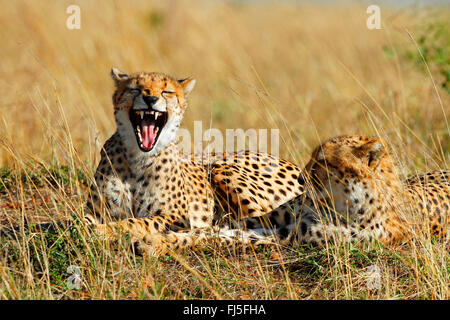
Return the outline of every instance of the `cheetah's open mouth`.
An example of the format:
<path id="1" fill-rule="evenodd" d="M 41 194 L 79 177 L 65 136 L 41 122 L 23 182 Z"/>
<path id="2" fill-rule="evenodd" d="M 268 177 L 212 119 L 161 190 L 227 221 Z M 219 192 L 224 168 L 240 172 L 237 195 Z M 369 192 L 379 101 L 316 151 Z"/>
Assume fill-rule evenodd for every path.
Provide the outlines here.
<path id="1" fill-rule="evenodd" d="M 160 134 L 166 123 L 168 118 L 167 112 L 161 112 L 153 110 L 130 110 L 130 120 L 132 125 L 135 132 L 136 137 L 138 145 L 142 151 L 149 152 L 154 146 L 156 144 Z"/>

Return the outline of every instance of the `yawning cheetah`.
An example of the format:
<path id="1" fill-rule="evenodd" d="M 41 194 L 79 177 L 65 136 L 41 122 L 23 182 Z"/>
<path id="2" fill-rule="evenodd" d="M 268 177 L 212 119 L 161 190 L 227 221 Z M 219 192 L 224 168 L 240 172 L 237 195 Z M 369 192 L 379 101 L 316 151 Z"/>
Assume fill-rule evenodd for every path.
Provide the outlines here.
<path id="1" fill-rule="evenodd" d="M 88 212 L 85 217 L 98 233 L 114 238 L 116 230 L 130 233 L 134 239 L 141 240 L 151 249 L 163 250 L 166 245 L 173 249 L 199 244 L 216 225 L 219 229 L 231 220 L 260 216 L 302 193 L 302 187 L 298 182 L 300 169 L 293 164 L 266 154 L 244 151 L 226 155 L 214 154 L 201 157 L 185 157 L 181 155 L 175 143 L 176 134 L 187 106 L 186 99 L 196 83 L 194 79 L 177 80 L 164 74 L 142 72 L 129 75 L 113 68 L 111 73 L 116 89 L 113 96 L 114 112 L 117 130 L 105 144 L 101 152 L 101 159 L 95 174 L 96 185 L 91 186 L 91 195 L 87 204 Z M 243 241 L 251 241 L 255 236 L 255 232 L 229 232 L 220 236 L 244 237 Z"/>
<path id="2" fill-rule="evenodd" d="M 299 180 L 300 184 L 305 186 L 305 194 L 297 197 L 262 217 L 246 219 L 243 223 L 248 229 L 263 228 L 270 230 L 283 241 L 298 240 L 316 245 L 325 245 L 326 241 L 334 239 L 340 241 L 367 240 L 376 239 L 387 244 L 404 241 L 411 237 L 413 232 L 420 232 L 446 237 L 450 207 L 450 171 L 439 171 L 413 177 L 405 181 L 401 181 L 398 170 L 385 143 L 379 139 L 356 135 L 333 137 L 315 149 Z"/>

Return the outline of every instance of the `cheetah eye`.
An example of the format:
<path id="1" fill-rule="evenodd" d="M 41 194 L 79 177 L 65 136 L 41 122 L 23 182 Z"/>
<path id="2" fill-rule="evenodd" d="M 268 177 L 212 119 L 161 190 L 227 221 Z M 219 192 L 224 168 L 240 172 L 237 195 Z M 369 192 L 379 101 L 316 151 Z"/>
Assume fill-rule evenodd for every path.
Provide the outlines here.
<path id="1" fill-rule="evenodd" d="M 138 95 L 141 94 L 141 89 L 137 88 L 134 88 L 129 91 L 134 95 Z"/>

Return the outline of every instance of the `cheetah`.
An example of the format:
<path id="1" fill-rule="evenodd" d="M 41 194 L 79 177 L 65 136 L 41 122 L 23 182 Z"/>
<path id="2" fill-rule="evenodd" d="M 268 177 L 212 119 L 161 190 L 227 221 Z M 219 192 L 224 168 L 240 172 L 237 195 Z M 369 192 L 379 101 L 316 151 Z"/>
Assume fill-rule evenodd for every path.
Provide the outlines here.
<path id="1" fill-rule="evenodd" d="M 398 168 L 386 143 L 380 139 L 359 135 L 344 135 L 327 140 L 313 151 L 311 158 L 299 178 L 303 193 L 267 214 L 257 218 L 249 218 L 242 221 L 242 227 L 249 229 L 263 229 L 277 237 L 281 243 L 296 241 L 317 246 L 324 246 L 332 240 L 338 243 L 375 240 L 388 245 L 405 242 L 418 232 L 427 235 L 435 235 L 442 238 L 446 237 L 450 208 L 450 171 L 437 171 L 415 176 L 403 181 Z"/>
<path id="2" fill-rule="evenodd" d="M 252 231 L 238 231 L 228 228 L 234 221 L 264 215 L 303 192 L 298 180 L 301 170 L 296 165 L 268 154 L 249 151 L 240 151 L 233 153 L 217 153 L 205 155 L 185 155 L 181 153 L 176 142 L 176 134 L 187 106 L 187 98 L 195 85 L 195 79 L 189 78 L 178 80 L 165 74 L 142 72 L 127 74 L 113 67 L 111 74 L 116 88 L 113 96 L 114 114 L 117 130 L 106 142 L 101 151 L 101 158 L 94 176 L 95 182 L 91 187 L 84 218 L 97 233 L 109 239 L 114 239 L 118 231 L 130 234 L 135 242 L 154 255 L 160 255 L 167 251 L 199 246 L 201 242 L 223 230 L 230 229 L 218 236 L 228 244 L 235 240 L 245 243 L 263 239 Z"/>

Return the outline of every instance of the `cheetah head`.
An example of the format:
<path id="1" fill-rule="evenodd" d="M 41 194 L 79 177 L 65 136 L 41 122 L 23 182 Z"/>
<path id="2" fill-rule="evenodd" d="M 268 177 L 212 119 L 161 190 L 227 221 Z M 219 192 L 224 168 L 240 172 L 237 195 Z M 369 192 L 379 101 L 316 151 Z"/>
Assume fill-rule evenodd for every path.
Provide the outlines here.
<path id="1" fill-rule="evenodd" d="M 305 167 L 303 177 L 299 178 L 300 185 L 308 182 L 306 190 L 309 198 L 323 199 L 332 204 L 336 211 L 353 215 L 361 215 L 369 208 L 376 204 L 391 185 L 397 180 L 392 161 L 384 143 L 380 139 L 356 135 L 348 135 L 330 139 L 319 146 L 313 151 L 311 159 Z"/>
<path id="2" fill-rule="evenodd" d="M 142 72 L 128 75 L 113 67 L 111 71 L 111 76 L 114 80 L 116 89 L 113 96 L 114 112 L 119 133 L 127 146 L 138 151 L 151 155 L 157 154 L 174 140 L 187 106 L 186 98 L 195 86 L 195 79 L 189 78 L 178 80 L 161 73 L 148 73 Z"/>

